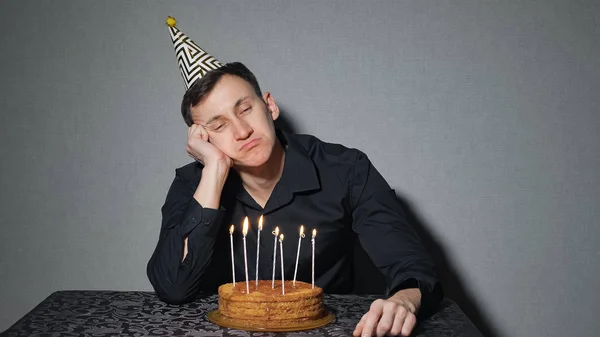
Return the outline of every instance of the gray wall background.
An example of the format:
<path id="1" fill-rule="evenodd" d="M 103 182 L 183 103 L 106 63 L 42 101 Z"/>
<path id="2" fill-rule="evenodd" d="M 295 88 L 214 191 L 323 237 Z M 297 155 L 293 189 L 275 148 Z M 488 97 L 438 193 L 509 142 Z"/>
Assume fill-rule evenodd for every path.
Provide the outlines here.
<path id="1" fill-rule="evenodd" d="M 592 335 L 599 331 L 600 227 L 600 136 L 600 8 L 597 1 L 321 1 L 177 1 L 10 1 L 0 1 L 0 86 L 2 121 L 0 128 L 0 330 L 5 330 L 52 292 L 67 289 L 151 290 L 144 267 L 156 244 L 160 223 L 160 208 L 176 169 L 189 161 L 184 150 L 186 128 L 178 112 L 183 87 L 164 20 L 168 14 L 177 18 L 181 29 L 221 61 L 243 61 L 255 72 L 265 90 L 271 91 L 297 131 L 364 150 L 393 187 L 412 206 L 442 259 L 447 295 L 457 298 L 485 333 L 506 336 Z"/>

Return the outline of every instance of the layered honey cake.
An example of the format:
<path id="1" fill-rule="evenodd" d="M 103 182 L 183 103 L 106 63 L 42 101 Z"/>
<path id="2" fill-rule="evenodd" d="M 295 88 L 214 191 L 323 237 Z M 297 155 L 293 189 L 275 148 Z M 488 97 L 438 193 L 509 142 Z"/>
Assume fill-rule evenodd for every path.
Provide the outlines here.
<path id="1" fill-rule="evenodd" d="M 275 283 L 275 289 L 272 288 L 272 281 L 260 280 L 257 288 L 255 282 L 250 282 L 250 294 L 246 293 L 246 282 L 237 282 L 235 288 L 232 283 L 222 284 L 218 289 L 219 299 L 219 310 L 222 315 L 245 325 L 263 328 L 282 328 L 295 326 L 299 323 L 322 318 L 326 313 L 323 301 L 323 290 L 318 287 L 312 288 L 311 284 L 297 281 L 295 288 L 292 281 L 285 281 L 285 294 L 282 296 L 281 281 Z"/>

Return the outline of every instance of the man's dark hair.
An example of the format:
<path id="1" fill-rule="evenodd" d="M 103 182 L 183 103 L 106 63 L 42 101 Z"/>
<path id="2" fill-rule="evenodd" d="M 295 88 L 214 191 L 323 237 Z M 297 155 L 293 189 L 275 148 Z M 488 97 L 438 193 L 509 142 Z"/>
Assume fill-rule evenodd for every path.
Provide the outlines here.
<path id="1" fill-rule="evenodd" d="M 193 85 L 186 91 L 181 104 L 181 112 L 185 123 L 190 127 L 193 123 L 191 112 L 191 108 L 201 103 L 205 98 L 212 91 L 215 86 L 224 75 L 231 75 L 239 77 L 249 83 L 254 89 L 258 97 L 263 97 L 257 80 L 254 74 L 243 64 L 239 62 L 234 62 L 232 63 L 228 63 L 217 69 L 209 71 L 205 76 L 195 81 Z"/>

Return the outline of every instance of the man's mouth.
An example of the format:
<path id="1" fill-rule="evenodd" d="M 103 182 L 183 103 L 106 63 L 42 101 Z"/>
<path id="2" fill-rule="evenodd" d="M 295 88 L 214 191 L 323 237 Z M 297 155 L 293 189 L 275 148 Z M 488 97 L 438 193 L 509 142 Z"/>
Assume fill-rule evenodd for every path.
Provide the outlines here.
<path id="1" fill-rule="evenodd" d="M 260 139 L 259 138 L 255 138 L 255 139 L 250 140 L 246 142 L 246 143 L 241 146 L 240 151 L 243 151 L 248 150 L 257 145 L 258 145 Z"/>

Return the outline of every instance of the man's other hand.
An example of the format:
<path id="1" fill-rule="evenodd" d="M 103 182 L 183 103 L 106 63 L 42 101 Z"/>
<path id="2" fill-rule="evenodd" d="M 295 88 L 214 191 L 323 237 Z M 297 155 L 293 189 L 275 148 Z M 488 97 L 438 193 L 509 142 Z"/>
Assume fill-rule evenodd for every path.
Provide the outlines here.
<path id="1" fill-rule="evenodd" d="M 416 324 L 416 314 L 420 305 L 421 295 L 420 290 L 415 288 L 401 290 L 387 300 L 379 299 L 375 300 L 372 304 L 369 311 L 364 315 L 357 325 L 353 333 L 354 337 L 377 336 L 409 336 Z"/>

